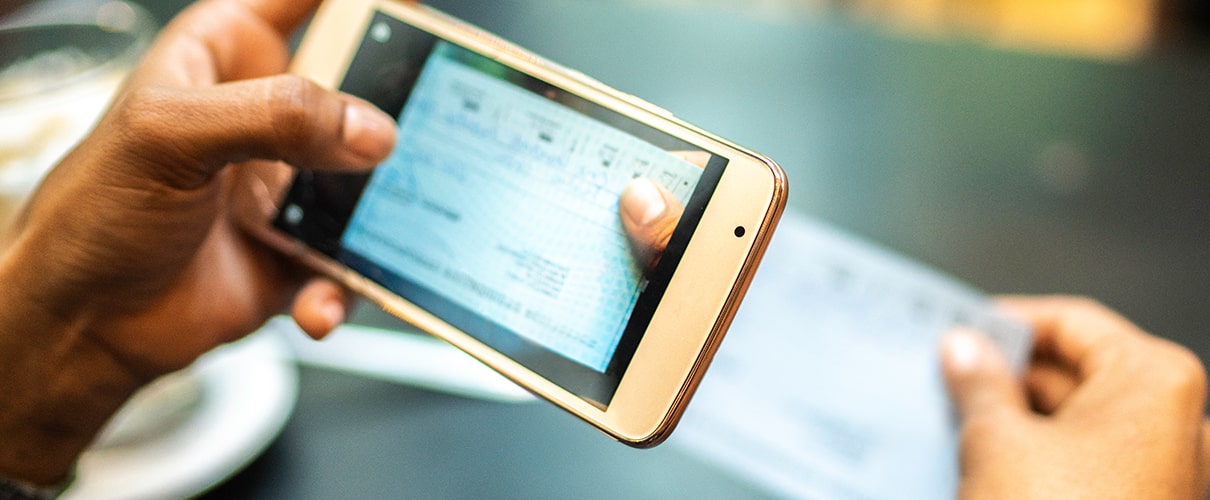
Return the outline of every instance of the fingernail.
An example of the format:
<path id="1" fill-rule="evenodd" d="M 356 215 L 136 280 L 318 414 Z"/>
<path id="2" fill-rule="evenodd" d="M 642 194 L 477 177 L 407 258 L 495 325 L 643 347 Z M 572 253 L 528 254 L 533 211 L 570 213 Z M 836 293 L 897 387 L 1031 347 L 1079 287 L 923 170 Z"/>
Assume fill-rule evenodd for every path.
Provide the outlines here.
<path id="1" fill-rule="evenodd" d="M 982 362 L 984 348 L 982 340 L 977 336 L 981 334 L 965 329 L 955 329 L 946 333 L 942 342 L 943 355 L 954 369 L 964 372 L 975 370 Z"/>
<path id="2" fill-rule="evenodd" d="M 640 177 L 633 180 L 628 184 L 622 195 L 620 204 L 623 215 L 638 225 L 645 226 L 657 220 L 667 209 L 667 205 L 658 187 L 648 179 Z"/>
<path id="3" fill-rule="evenodd" d="M 395 122 L 387 115 L 381 111 L 366 104 L 358 102 L 351 102 L 345 106 L 345 113 L 342 139 L 346 147 L 358 156 L 375 161 L 385 159 L 393 147 Z"/>
<path id="4" fill-rule="evenodd" d="M 323 305 L 319 312 L 333 329 L 344 322 L 346 318 L 346 314 L 345 307 L 338 303 L 330 302 Z"/>

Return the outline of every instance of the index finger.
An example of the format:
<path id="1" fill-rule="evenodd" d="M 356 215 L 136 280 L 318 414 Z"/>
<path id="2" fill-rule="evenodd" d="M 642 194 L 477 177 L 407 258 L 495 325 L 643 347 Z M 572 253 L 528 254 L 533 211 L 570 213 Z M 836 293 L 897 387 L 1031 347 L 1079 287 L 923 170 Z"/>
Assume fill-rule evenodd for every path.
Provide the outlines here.
<path id="1" fill-rule="evenodd" d="M 311 15 L 321 2 L 321 0 L 236 0 L 252 13 L 262 19 L 282 36 L 287 36 L 305 20 Z"/>
<path id="2" fill-rule="evenodd" d="M 129 79 L 130 88 L 152 85 L 175 87 L 200 87 L 228 81 L 257 78 L 280 73 L 286 70 L 289 58 L 286 40 L 288 34 L 314 12 L 321 0 L 206 0 L 198 2 L 176 16 L 163 30 L 149 49 L 145 58 Z"/>
<path id="3" fill-rule="evenodd" d="M 322 0 L 237 0 L 276 29 L 283 36 L 288 35 L 304 21 L 320 4 Z M 406 3 L 421 3 L 417 0 L 402 0 Z"/>
<path id="4" fill-rule="evenodd" d="M 1028 321 L 1035 329 L 1035 356 L 1048 356 L 1076 370 L 1081 379 L 1098 370 L 1111 361 L 1108 355 L 1124 344 L 1128 346 L 1146 338 L 1146 334 L 1136 326 L 1112 310 L 1092 300 L 1073 297 L 1005 297 L 998 302 L 1012 313 Z"/>

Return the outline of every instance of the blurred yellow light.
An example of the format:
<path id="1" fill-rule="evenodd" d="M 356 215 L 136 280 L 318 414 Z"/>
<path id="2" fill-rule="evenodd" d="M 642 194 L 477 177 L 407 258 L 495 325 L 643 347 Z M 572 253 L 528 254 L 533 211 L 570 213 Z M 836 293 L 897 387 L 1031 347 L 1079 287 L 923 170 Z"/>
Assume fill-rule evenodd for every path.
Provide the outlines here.
<path id="1" fill-rule="evenodd" d="M 1109 58 L 1131 57 L 1148 49 L 1157 37 L 1160 0 L 745 0 L 621 0 L 686 8 L 731 10 L 769 19 L 797 19 L 805 15 L 829 14 L 837 12 L 911 36 L 938 37 L 957 37 L 981 41 L 1013 49 Z"/>
<path id="2" fill-rule="evenodd" d="M 1128 56 L 1144 50 L 1154 37 L 1157 9 L 1156 0 L 1004 0 L 1002 4 L 998 24 L 993 28 L 997 42 L 1041 49 L 1068 51 L 1108 57 Z"/>
<path id="3" fill-rule="evenodd" d="M 909 34 L 932 36 L 955 35 L 975 39 L 982 39 L 998 45 L 1021 49 L 1068 53 L 1111 58 L 1131 56 L 1145 50 L 1154 39 L 1158 14 L 1157 0 L 848 0 L 848 4 L 857 16 Z"/>

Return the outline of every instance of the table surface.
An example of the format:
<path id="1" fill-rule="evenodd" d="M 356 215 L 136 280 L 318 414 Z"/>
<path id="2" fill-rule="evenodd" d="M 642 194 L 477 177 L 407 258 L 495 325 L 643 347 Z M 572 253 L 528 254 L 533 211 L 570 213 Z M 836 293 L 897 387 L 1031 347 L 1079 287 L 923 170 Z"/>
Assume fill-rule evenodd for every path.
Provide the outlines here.
<path id="1" fill-rule="evenodd" d="M 690 10 L 626 1 L 448 0 L 428 2 L 627 92 L 641 96 L 706 129 L 767 154 L 785 166 L 792 184 L 790 208 L 824 219 L 995 293 L 1070 293 L 1096 296 L 1155 333 L 1177 340 L 1210 361 L 1210 306 L 1210 174 L 1206 136 L 1210 129 L 1210 60 L 1198 52 L 1156 55 L 1130 62 L 1106 62 L 1004 51 L 970 42 L 939 42 L 896 37 L 830 19 L 767 19 L 721 8 Z M 403 492 L 422 497 L 513 497 L 748 496 L 750 486 L 670 447 L 637 452 L 612 442 L 544 403 L 512 405 L 463 399 L 317 369 L 304 369 L 298 410 L 278 441 L 253 465 L 214 493 L 299 498 L 380 496 Z M 152 6 L 164 16 L 183 3 L 178 0 Z"/>

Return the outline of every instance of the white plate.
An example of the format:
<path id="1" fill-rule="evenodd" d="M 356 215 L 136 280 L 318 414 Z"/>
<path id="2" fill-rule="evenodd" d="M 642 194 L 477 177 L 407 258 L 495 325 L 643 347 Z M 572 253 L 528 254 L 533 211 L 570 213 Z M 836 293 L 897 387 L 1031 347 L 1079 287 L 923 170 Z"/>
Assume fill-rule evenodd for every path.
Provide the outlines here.
<path id="1" fill-rule="evenodd" d="M 353 324 L 343 325 L 322 341 L 317 342 L 310 339 L 288 318 L 279 318 L 270 322 L 266 330 L 279 330 L 290 345 L 297 360 L 306 365 L 315 366 L 466 397 L 506 403 L 519 403 L 536 401 L 534 396 L 485 365 L 448 343 L 418 332 L 395 331 Z"/>
<path id="2" fill-rule="evenodd" d="M 278 333 L 269 329 L 206 355 L 193 366 L 192 374 L 200 382 L 201 396 L 174 424 L 138 439 L 92 448 L 82 456 L 77 466 L 76 479 L 63 498 L 115 499 L 178 498 L 193 496 L 219 483 L 244 467 L 264 450 L 281 431 L 293 410 L 298 394 L 298 373 L 288 347 Z"/>

